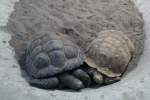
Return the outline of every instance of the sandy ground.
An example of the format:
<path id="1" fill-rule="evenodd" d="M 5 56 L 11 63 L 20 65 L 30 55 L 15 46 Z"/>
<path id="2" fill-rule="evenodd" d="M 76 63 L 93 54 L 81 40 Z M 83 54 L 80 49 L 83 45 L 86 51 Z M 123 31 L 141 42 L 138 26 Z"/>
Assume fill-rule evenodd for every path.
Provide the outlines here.
<path id="1" fill-rule="evenodd" d="M 144 29 L 147 37 L 145 45 L 145 50 L 139 63 L 137 68 L 131 73 L 130 73 L 119 82 L 118 83 L 97 89 L 86 89 L 80 92 L 69 92 L 56 90 L 52 91 L 43 90 L 29 86 L 21 76 L 20 70 L 19 66 L 14 58 L 14 51 L 12 47 L 8 44 L 8 42 L 11 38 L 9 33 L 3 30 L 5 29 L 1 28 L 0 29 L 0 82 L 1 80 L 0 87 L 0 99 L 3 100 L 35 100 L 33 99 L 40 100 L 92 100 L 149 100 L 150 96 L 150 66 L 149 68 L 150 62 L 149 63 L 150 55 L 150 28 L 149 30 L 150 24 L 150 1 L 148 0 L 134 0 L 142 13 L 145 21 L 145 25 Z M 0 27 L 2 27 L 6 25 L 9 14 L 13 11 L 13 7 L 14 3 L 18 0 L 0 0 Z"/>

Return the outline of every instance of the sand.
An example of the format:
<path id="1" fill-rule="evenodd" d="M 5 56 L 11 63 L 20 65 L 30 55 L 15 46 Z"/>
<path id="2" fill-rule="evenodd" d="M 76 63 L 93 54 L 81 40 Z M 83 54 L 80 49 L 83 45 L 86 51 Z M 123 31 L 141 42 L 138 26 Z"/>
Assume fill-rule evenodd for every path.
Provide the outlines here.
<path id="1" fill-rule="evenodd" d="M 115 84 L 97 89 L 86 89 L 81 92 L 69 92 L 54 90 L 56 91 L 51 91 L 43 90 L 32 87 L 31 88 L 21 76 L 20 69 L 20 68 L 15 59 L 15 52 L 11 46 L 9 45 L 8 41 L 11 40 L 11 34 L 6 31 L 4 31 L 4 27 L 0 29 L 0 77 L 1 82 L 0 89 L 0 98 L 3 100 L 34 100 L 32 99 L 41 100 L 79 100 L 77 99 L 84 100 L 99 100 L 97 99 L 106 100 L 134 100 L 132 99 L 139 100 L 149 100 L 150 96 L 150 85 L 149 87 L 150 81 L 150 66 L 149 68 L 150 62 L 149 63 L 150 55 L 150 49 L 149 45 L 150 41 L 150 29 L 149 31 L 150 23 L 150 14 L 149 16 L 150 10 L 150 1 L 146 0 L 135 0 L 136 4 L 140 10 L 143 14 L 144 20 L 145 20 L 144 29 L 147 38 L 145 44 L 145 48 L 144 53 L 141 58 L 137 68 L 130 73 L 125 77 L 124 76 L 123 80 Z M 8 16 L 9 16 L 13 9 L 14 3 L 17 0 L 1 0 L 0 3 L 0 13 L 1 11 L 0 20 L 0 25 L 1 27 L 5 26 L 8 20 Z"/>

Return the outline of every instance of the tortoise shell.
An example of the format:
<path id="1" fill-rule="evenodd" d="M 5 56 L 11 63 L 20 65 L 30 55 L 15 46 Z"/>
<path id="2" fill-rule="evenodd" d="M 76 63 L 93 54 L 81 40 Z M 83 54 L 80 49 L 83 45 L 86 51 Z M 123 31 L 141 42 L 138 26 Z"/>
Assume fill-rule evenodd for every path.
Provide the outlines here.
<path id="1" fill-rule="evenodd" d="M 25 64 L 26 64 L 25 68 L 28 73 L 35 78 L 40 78 L 53 76 L 60 73 L 70 70 L 72 70 L 80 66 L 84 61 L 84 57 L 83 53 L 77 45 L 73 44 L 73 42 L 68 39 L 70 38 L 68 38 L 63 35 L 64 36 L 59 36 L 55 34 L 51 33 L 47 33 L 40 36 L 32 41 L 31 42 L 27 47 L 25 57 L 26 59 Z"/>
<path id="2" fill-rule="evenodd" d="M 123 32 L 119 31 L 111 30 L 106 30 L 108 31 L 103 31 L 99 33 L 99 36 L 90 43 L 87 49 L 86 56 L 86 61 L 85 61 L 90 67 L 94 67 L 95 68 L 100 72 L 104 74 L 109 77 L 117 77 L 121 76 L 121 75 L 125 70 L 135 51 L 135 47 L 133 43 Z"/>

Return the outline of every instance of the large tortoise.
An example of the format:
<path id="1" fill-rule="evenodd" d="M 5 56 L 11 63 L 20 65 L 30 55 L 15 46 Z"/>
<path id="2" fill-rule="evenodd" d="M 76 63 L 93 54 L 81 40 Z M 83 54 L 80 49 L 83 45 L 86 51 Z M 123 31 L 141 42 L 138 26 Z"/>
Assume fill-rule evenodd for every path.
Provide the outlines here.
<path id="1" fill-rule="evenodd" d="M 17 59 L 21 65 L 30 77 L 29 82 L 34 85 L 44 88 L 57 88 L 55 87 L 63 88 L 65 87 L 73 89 L 79 89 L 93 85 L 92 83 L 100 85 L 103 84 L 107 84 L 115 82 L 121 79 L 122 75 L 126 72 L 132 71 L 137 64 L 139 58 L 143 51 L 144 45 L 144 39 L 143 24 L 144 22 L 142 16 L 138 11 L 134 4 L 131 0 L 20 0 L 15 6 L 15 10 L 11 15 L 7 26 L 8 30 L 12 33 L 12 39 L 10 43 L 15 49 Z M 78 59 L 76 61 L 72 61 L 72 58 Z M 69 52 L 65 52 L 67 48 Z M 48 66 L 54 66 L 52 67 L 47 67 Z M 41 71 L 43 69 L 46 71 Z"/>
<path id="2" fill-rule="evenodd" d="M 77 45 L 72 42 L 69 37 L 66 36 L 62 34 L 55 33 L 49 32 L 51 33 L 47 33 L 40 35 L 31 41 L 27 47 L 26 50 L 24 57 L 24 69 L 29 75 L 29 76 L 33 78 L 29 80 L 30 84 L 44 88 L 52 88 L 61 87 L 62 89 L 62 86 L 77 90 L 83 88 L 85 84 L 85 86 L 89 86 L 91 82 L 90 76 L 87 73 L 80 69 L 76 69 L 82 65 L 84 61 L 84 54 Z M 73 72 L 68 72 L 68 71 L 72 71 Z"/>

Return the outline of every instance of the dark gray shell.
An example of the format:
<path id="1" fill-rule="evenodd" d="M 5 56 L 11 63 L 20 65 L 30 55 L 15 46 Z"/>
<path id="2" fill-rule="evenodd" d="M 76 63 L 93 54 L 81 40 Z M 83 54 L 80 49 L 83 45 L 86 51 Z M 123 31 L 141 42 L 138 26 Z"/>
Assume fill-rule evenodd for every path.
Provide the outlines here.
<path id="1" fill-rule="evenodd" d="M 26 52 L 25 56 L 26 60 L 25 64 L 26 64 L 25 69 L 29 74 L 35 78 L 39 78 L 53 76 L 57 74 L 61 73 L 65 71 L 71 70 L 78 67 L 83 63 L 84 57 L 83 53 L 81 51 L 77 45 L 73 44 L 73 42 L 69 40 L 69 38 L 63 36 L 59 36 L 53 33 L 48 33 L 50 34 L 45 34 L 41 36 L 39 36 L 30 43 L 29 44 L 26 50 Z"/>

